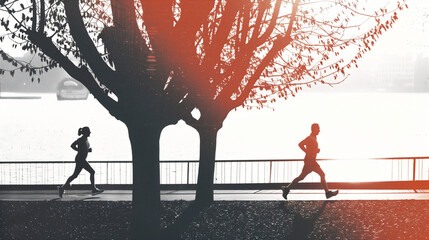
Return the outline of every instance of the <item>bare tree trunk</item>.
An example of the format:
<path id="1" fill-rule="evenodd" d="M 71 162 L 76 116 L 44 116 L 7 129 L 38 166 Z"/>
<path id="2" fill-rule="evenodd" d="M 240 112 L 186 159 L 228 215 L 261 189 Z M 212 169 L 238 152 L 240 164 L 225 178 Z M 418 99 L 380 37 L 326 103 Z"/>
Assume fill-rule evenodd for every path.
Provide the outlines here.
<path id="1" fill-rule="evenodd" d="M 202 205 L 210 205 L 213 201 L 213 188 L 214 178 L 215 164 L 216 152 L 217 134 L 219 129 L 218 127 L 207 125 L 209 126 L 203 126 L 196 128 L 200 136 L 200 153 L 199 168 L 197 188 L 195 200 L 197 204 Z"/>
<path id="2" fill-rule="evenodd" d="M 159 161 L 159 144 L 160 134 L 163 127 L 159 126 L 132 126 L 128 125 L 129 135 L 132 149 L 133 169 L 133 195 L 132 199 L 133 207 L 132 229 L 133 239 L 151 239 L 149 240 L 159 239 L 160 235 L 160 184 Z"/>

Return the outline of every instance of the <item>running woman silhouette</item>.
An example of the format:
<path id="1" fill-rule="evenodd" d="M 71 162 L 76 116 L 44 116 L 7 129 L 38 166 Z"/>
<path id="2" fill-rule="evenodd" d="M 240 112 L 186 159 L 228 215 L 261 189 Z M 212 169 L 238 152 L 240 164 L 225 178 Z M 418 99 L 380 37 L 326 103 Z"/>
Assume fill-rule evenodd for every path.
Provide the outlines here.
<path id="1" fill-rule="evenodd" d="M 322 187 L 324 188 L 326 197 L 328 199 L 332 197 L 337 195 L 339 191 L 338 190 L 334 191 L 329 191 L 325 178 L 325 174 L 318 163 L 316 161 L 316 157 L 320 150 L 318 147 L 317 136 L 320 132 L 320 128 L 318 124 L 314 123 L 311 127 L 311 134 L 297 145 L 305 152 L 304 165 L 301 174 L 297 177 L 287 186 L 282 186 L 281 188 L 283 193 L 282 195 L 287 201 L 287 196 L 292 188 L 296 186 L 298 182 L 302 180 L 309 174 L 314 171 L 320 176 L 321 180 Z"/>
<path id="2" fill-rule="evenodd" d="M 75 158 L 76 166 L 73 174 L 69 177 L 64 185 L 58 187 L 59 195 L 62 198 L 66 188 L 70 188 L 70 184 L 80 173 L 84 169 L 90 173 L 90 178 L 92 189 L 92 195 L 101 194 L 104 190 L 99 189 L 95 186 L 94 179 L 95 172 L 93 168 L 89 164 L 86 159 L 89 152 L 92 152 L 92 149 L 89 144 L 88 139 L 91 133 L 89 127 L 82 127 L 84 128 L 79 128 L 78 132 L 78 136 L 83 135 L 71 144 L 71 148 L 78 152 Z"/>

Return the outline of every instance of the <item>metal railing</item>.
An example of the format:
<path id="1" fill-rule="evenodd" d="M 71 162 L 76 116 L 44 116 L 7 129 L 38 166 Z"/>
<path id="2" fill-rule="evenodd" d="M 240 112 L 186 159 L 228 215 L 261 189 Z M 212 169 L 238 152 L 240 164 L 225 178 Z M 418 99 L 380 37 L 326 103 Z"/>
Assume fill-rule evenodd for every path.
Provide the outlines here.
<path id="1" fill-rule="evenodd" d="M 323 159 L 317 160 L 326 173 L 327 182 L 377 182 L 418 181 L 429 180 L 429 157 L 403 157 L 399 158 L 347 159 Z M 290 182 L 300 173 L 303 165 L 303 159 L 272 159 L 270 160 L 217 160 L 215 167 L 214 184 L 266 184 Z M 73 172 L 75 165 L 74 161 L 9 161 L 0 163 L 0 185 L 45 185 L 62 184 Z M 89 161 L 96 172 L 95 179 L 97 184 L 112 185 L 127 185 L 132 184 L 132 161 Z M 160 179 L 162 185 L 188 185 L 197 183 L 198 171 L 198 161 L 190 160 L 188 161 L 160 161 Z M 83 169 L 80 176 L 72 182 L 75 184 L 89 184 L 89 174 Z M 320 177 L 312 172 L 303 182 L 320 182 Z"/>

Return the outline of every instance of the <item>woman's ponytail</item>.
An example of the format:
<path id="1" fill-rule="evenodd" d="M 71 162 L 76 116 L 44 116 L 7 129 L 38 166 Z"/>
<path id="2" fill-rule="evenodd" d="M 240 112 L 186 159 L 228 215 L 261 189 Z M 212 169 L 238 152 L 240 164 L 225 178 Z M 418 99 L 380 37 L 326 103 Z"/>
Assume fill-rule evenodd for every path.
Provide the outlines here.
<path id="1" fill-rule="evenodd" d="M 81 135 L 88 136 L 90 135 L 90 131 L 89 127 L 85 126 L 86 127 L 79 128 L 78 133 L 79 137 Z"/>

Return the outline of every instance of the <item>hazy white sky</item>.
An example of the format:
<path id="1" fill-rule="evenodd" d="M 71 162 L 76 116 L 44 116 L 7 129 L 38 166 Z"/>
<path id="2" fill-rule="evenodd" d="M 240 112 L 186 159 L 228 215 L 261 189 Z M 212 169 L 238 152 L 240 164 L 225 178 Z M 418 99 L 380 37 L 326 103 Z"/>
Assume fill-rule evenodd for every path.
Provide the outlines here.
<path id="1" fill-rule="evenodd" d="M 409 8 L 399 12 L 398 11 L 399 19 L 393 27 L 393 28 L 384 33 L 373 50 L 373 55 L 382 55 L 387 52 L 394 52 L 397 54 L 407 54 L 411 52 L 416 53 L 420 52 L 428 56 L 429 56 L 429 1 L 425 0 L 409 0 L 408 3 Z"/>

